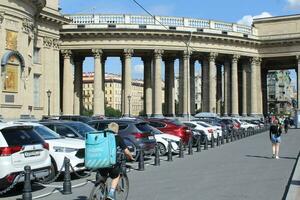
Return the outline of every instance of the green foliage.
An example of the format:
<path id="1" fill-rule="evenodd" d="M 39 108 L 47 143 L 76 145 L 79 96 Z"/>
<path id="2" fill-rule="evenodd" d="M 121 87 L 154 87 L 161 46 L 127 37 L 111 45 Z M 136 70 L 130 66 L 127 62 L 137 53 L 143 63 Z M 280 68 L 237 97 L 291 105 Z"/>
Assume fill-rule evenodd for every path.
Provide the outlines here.
<path id="1" fill-rule="evenodd" d="M 111 107 L 106 107 L 105 110 L 105 116 L 108 117 L 121 117 L 122 114 L 120 110 L 115 109 Z"/>
<path id="2" fill-rule="evenodd" d="M 93 110 L 89 110 L 85 108 L 83 108 L 82 113 L 82 115 L 87 116 L 92 116 L 93 114 Z"/>

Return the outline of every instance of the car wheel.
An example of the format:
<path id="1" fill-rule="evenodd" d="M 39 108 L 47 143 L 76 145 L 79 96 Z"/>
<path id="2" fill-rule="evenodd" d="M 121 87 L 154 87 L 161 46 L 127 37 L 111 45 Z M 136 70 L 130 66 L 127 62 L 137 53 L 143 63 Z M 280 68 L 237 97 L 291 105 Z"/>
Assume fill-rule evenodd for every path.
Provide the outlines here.
<path id="1" fill-rule="evenodd" d="M 57 170 L 55 161 L 51 158 L 51 163 L 49 175 L 46 177 L 45 178 L 46 181 L 50 181 L 54 179 L 57 173 Z"/>
<path id="2" fill-rule="evenodd" d="M 157 144 L 159 149 L 160 155 L 165 155 L 167 153 L 167 149 L 166 149 L 165 145 L 159 142 Z"/>

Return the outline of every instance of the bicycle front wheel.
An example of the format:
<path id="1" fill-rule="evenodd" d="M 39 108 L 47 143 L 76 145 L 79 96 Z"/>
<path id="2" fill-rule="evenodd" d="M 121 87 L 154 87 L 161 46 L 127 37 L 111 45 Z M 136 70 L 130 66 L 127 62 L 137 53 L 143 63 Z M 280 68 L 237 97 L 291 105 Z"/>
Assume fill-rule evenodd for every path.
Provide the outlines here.
<path id="1" fill-rule="evenodd" d="M 98 183 L 95 183 L 95 184 L 90 194 L 89 199 L 90 200 L 106 200 L 107 193 L 107 189 L 106 185 L 102 182 Z"/>
<path id="2" fill-rule="evenodd" d="M 122 174 L 120 177 L 120 179 L 118 185 L 116 189 L 116 199 L 121 200 L 127 200 L 128 195 L 129 191 L 129 180 L 126 174 Z"/>

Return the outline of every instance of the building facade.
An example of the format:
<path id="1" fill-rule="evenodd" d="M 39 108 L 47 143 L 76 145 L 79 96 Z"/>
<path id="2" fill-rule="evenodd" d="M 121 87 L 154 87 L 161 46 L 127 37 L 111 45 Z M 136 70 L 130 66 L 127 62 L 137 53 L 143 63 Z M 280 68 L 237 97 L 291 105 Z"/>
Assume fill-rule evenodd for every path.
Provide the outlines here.
<path id="1" fill-rule="evenodd" d="M 267 85 L 267 75 L 269 70 L 280 70 L 295 69 L 297 73 L 297 108 L 300 109 L 300 29 L 300 15 L 281 16 L 254 20 L 253 26 L 248 26 L 211 20 L 164 16 L 155 16 L 155 20 L 152 16 L 87 14 L 77 15 L 61 15 L 58 6 L 58 0 L 1 0 L 0 5 L 0 37 L 2 42 L 0 46 L 1 66 L 2 71 L 0 82 L 0 114 L 5 118 L 17 118 L 23 115 L 32 114 L 38 118 L 48 113 L 48 108 L 51 114 L 80 114 L 83 104 L 82 64 L 85 57 L 94 57 L 93 110 L 94 115 L 104 115 L 106 102 L 115 99 L 109 92 L 105 97 L 105 88 L 111 86 L 104 83 L 105 77 L 105 62 L 108 57 L 120 57 L 122 66 L 121 87 L 121 110 L 124 116 L 133 111 L 132 104 L 133 99 L 127 97 L 133 96 L 132 77 L 132 57 L 140 57 L 144 62 L 143 109 L 147 116 L 175 116 L 175 83 L 174 60 L 179 59 L 178 96 L 178 115 L 185 116 L 193 113 L 196 107 L 195 81 L 195 61 L 202 65 L 201 80 L 202 95 L 201 102 L 201 110 L 207 112 L 221 113 L 221 106 L 223 115 L 240 116 L 261 116 L 267 113 L 267 102 L 268 95 L 265 89 Z M 162 61 L 165 63 L 165 77 L 162 79 Z M 165 80 L 165 87 L 162 86 L 161 79 Z M 225 77 L 222 82 L 220 78 Z"/>
<path id="2" fill-rule="evenodd" d="M 290 71 L 286 70 L 274 71 L 269 70 L 267 77 L 268 95 L 268 104 L 269 112 L 275 114 L 279 114 L 281 113 L 286 114 L 290 114 L 294 111 L 293 102 L 294 95 L 293 91 L 293 87 L 291 83 Z"/>
<path id="3" fill-rule="evenodd" d="M 116 74 L 105 74 L 105 106 L 113 108 L 117 110 L 122 111 L 122 87 L 121 76 Z M 130 98 L 131 109 L 130 114 L 134 116 L 138 116 L 143 113 L 144 106 L 143 103 L 143 95 L 144 89 L 143 84 L 143 80 L 139 80 L 135 79 L 137 80 L 132 80 L 132 94 L 126 98 Z M 91 111 L 93 110 L 94 88 L 93 89 L 94 79 L 94 73 L 83 73 L 83 104 L 85 109 Z"/>

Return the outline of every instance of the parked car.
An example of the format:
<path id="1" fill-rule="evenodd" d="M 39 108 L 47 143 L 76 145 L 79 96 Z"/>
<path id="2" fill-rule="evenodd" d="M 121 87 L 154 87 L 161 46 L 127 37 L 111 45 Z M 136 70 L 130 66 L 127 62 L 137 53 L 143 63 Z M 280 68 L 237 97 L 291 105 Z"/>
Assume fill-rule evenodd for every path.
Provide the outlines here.
<path id="1" fill-rule="evenodd" d="M 154 153 L 155 149 L 156 141 L 154 136 L 148 128 L 147 125 L 149 124 L 145 122 L 145 121 L 137 119 L 108 119 L 104 120 L 95 120 L 88 122 L 89 125 L 94 128 L 98 130 L 103 130 L 107 129 L 109 123 L 114 122 L 118 124 L 119 126 L 119 132 L 118 134 L 123 138 L 125 143 L 133 154 L 134 158 L 138 155 L 137 152 L 139 148 L 143 148 L 145 155 L 150 155 Z"/>
<path id="2" fill-rule="evenodd" d="M 211 137 L 213 134 L 216 139 L 217 135 L 217 129 L 214 127 L 204 122 L 198 121 L 184 121 L 183 123 L 187 126 L 191 128 L 192 130 L 195 129 L 193 130 L 203 131 L 205 135 L 205 137 L 206 135 L 209 141 L 211 140 Z"/>
<path id="3" fill-rule="evenodd" d="M 174 153 L 178 153 L 179 151 L 179 144 L 181 140 L 179 137 L 172 135 L 163 133 L 163 132 L 153 127 L 148 124 L 147 123 L 144 127 L 145 132 L 147 130 L 153 134 L 156 140 L 158 147 L 159 147 L 160 155 L 165 155 L 168 151 L 168 143 L 171 142 L 171 151 Z"/>
<path id="4" fill-rule="evenodd" d="M 0 123 L 0 187 L 0 191 L 6 188 L 16 181 L 23 182 L 24 180 L 23 175 L 19 180 L 20 173 L 24 171 L 24 167 L 28 165 L 31 166 L 31 170 L 35 177 L 39 178 L 43 178 L 49 175 L 50 168 L 51 164 L 51 160 L 49 154 L 49 144 L 45 142 L 41 136 L 34 130 L 32 126 L 25 123 L 19 123 L 16 122 L 12 123 Z"/>
<path id="5" fill-rule="evenodd" d="M 173 135 L 180 137 L 185 146 L 187 143 L 188 145 L 189 140 L 192 136 L 192 133 L 190 129 L 178 120 L 174 119 L 170 119 L 164 118 L 163 119 L 157 118 L 149 118 L 144 120 L 148 121 L 150 124 L 150 125 L 156 128 L 165 133 Z"/>
<path id="6" fill-rule="evenodd" d="M 61 117 L 60 115 L 58 119 L 60 120 L 64 120 L 77 121 L 85 123 L 87 123 L 87 122 L 92 120 L 92 118 L 87 116 L 75 115 L 62 115 Z"/>
<path id="7" fill-rule="evenodd" d="M 70 138 L 85 139 L 85 134 L 88 132 L 92 132 L 97 130 L 93 128 L 89 126 L 89 125 L 82 122 L 71 121 L 55 120 L 51 120 L 49 121 L 44 121 L 38 122 L 41 124 L 49 128 L 60 135 L 66 137 Z"/>
<path id="8" fill-rule="evenodd" d="M 30 123 L 35 131 L 49 144 L 49 151 L 51 159 L 51 169 L 50 174 L 48 178 L 49 180 L 53 179 L 60 169 L 65 170 L 61 167 L 64 165 L 64 158 L 66 157 L 70 159 L 70 164 L 75 171 L 80 171 L 85 169 L 84 164 L 85 142 L 79 139 L 67 138 L 61 136 L 47 127 L 37 123 Z"/>

